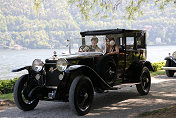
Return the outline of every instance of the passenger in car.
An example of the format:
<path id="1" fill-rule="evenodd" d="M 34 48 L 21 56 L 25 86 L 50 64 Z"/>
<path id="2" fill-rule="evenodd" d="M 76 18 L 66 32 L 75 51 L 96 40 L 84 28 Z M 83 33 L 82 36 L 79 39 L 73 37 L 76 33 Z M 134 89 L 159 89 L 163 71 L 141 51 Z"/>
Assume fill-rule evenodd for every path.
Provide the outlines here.
<path id="1" fill-rule="evenodd" d="M 106 53 L 109 54 L 119 54 L 119 49 L 115 42 L 114 38 L 108 38 L 110 39 L 106 39 Z"/>

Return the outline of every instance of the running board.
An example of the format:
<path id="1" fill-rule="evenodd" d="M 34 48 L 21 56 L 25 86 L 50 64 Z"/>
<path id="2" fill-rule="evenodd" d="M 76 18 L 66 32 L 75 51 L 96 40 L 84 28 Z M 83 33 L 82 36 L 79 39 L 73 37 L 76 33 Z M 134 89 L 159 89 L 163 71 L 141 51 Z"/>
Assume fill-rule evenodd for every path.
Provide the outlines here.
<path id="1" fill-rule="evenodd" d="M 176 70 L 176 67 L 161 67 L 161 69 L 166 70 Z"/>
<path id="2" fill-rule="evenodd" d="M 109 90 L 116 90 L 126 87 L 132 87 L 134 85 L 141 84 L 139 83 L 126 83 L 128 84 L 123 84 L 114 86 Z"/>
<path id="3" fill-rule="evenodd" d="M 57 86 L 46 86 L 46 88 L 55 89 L 57 89 Z"/>

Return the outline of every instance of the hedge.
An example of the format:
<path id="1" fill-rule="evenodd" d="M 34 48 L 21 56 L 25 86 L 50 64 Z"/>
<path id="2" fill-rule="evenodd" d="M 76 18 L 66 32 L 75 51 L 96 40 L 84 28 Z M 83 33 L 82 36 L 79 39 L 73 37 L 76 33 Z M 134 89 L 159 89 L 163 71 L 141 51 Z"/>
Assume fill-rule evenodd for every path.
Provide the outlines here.
<path id="1" fill-rule="evenodd" d="M 161 67 L 164 67 L 166 62 L 155 62 L 157 63 L 152 63 L 152 64 L 154 71 L 162 70 L 161 69 Z"/>
<path id="2" fill-rule="evenodd" d="M 4 94 L 11 93 L 13 92 L 14 86 L 18 78 L 13 78 L 15 79 L 7 80 L 0 80 L 0 94 Z"/>

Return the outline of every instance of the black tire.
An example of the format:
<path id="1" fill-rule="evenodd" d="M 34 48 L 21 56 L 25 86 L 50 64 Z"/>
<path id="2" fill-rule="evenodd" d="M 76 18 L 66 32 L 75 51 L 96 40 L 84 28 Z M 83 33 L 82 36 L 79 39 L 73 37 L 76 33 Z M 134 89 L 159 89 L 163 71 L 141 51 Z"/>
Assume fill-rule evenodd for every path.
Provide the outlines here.
<path id="1" fill-rule="evenodd" d="M 69 103 L 72 110 L 73 111 L 77 114 L 79 115 L 83 115 L 87 114 L 90 110 L 92 104 L 94 93 L 94 91 L 93 86 L 91 81 L 88 77 L 84 76 L 79 76 L 75 78 L 72 83 L 69 91 Z"/>
<path id="2" fill-rule="evenodd" d="M 95 92 L 98 93 L 104 93 L 104 90 L 100 88 L 95 88 Z"/>
<path id="3" fill-rule="evenodd" d="M 165 70 L 167 76 L 169 77 L 173 77 L 174 75 L 174 71 L 170 70 Z M 171 65 L 171 61 L 169 60 L 167 60 L 166 63 L 165 67 L 173 67 Z"/>
<path id="4" fill-rule="evenodd" d="M 107 56 L 103 56 L 102 59 L 101 57 L 97 64 L 96 68 L 97 72 L 100 76 L 101 77 L 103 78 L 105 82 L 106 82 L 110 85 L 112 86 L 113 85 L 116 78 L 116 64 L 112 56 L 108 55 L 105 55 Z"/>
<path id="5" fill-rule="evenodd" d="M 27 100 L 24 96 L 26 96 L 22 93 L 24 93 L 25 86 L 27 82 L 28 78 L 28 75 L 24 75 L 20 77 L 15 84 L 14 91 L 14 100 L 17 107 L 22 110 L 26 111 L 33 110 L 37 105 L 39 101 L 38 99 L 31 100 Z"/>
<path id="6" fill-rule="evenodd" d="M 149 93 L 151 85 L 151 79 L 149 69 L 147 67 L 143 67 L 143 68 L 141 72 L 139 80 L 140 78 L 140 84 L 138 84 L 136 85 L 137 91 L 138 91 L 140 95 L 147 95 Z"/>

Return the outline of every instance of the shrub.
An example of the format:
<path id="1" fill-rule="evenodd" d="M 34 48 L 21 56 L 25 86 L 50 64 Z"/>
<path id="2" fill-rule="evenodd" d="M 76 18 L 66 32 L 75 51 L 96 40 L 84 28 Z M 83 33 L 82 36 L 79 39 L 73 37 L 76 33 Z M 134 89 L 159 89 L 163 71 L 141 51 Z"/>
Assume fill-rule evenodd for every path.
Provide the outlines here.
<path id="1" fill-rule="evenodd" d="M 161 69 L 161 67 L 165 66 L 165 63 L 167 62 L 155 62 L 157 63 L 152 63 L 152 64 L 154 71 L 162 70 Z"/>
<path id="2" fill-rule="evenodd" d="M 17 80 L 17 78 L 13 78 L 15 79 L 5 80 L 0 80 L 0 94 L 4 94 L 11 93 L 13 92 L 14 86 Z"/>

